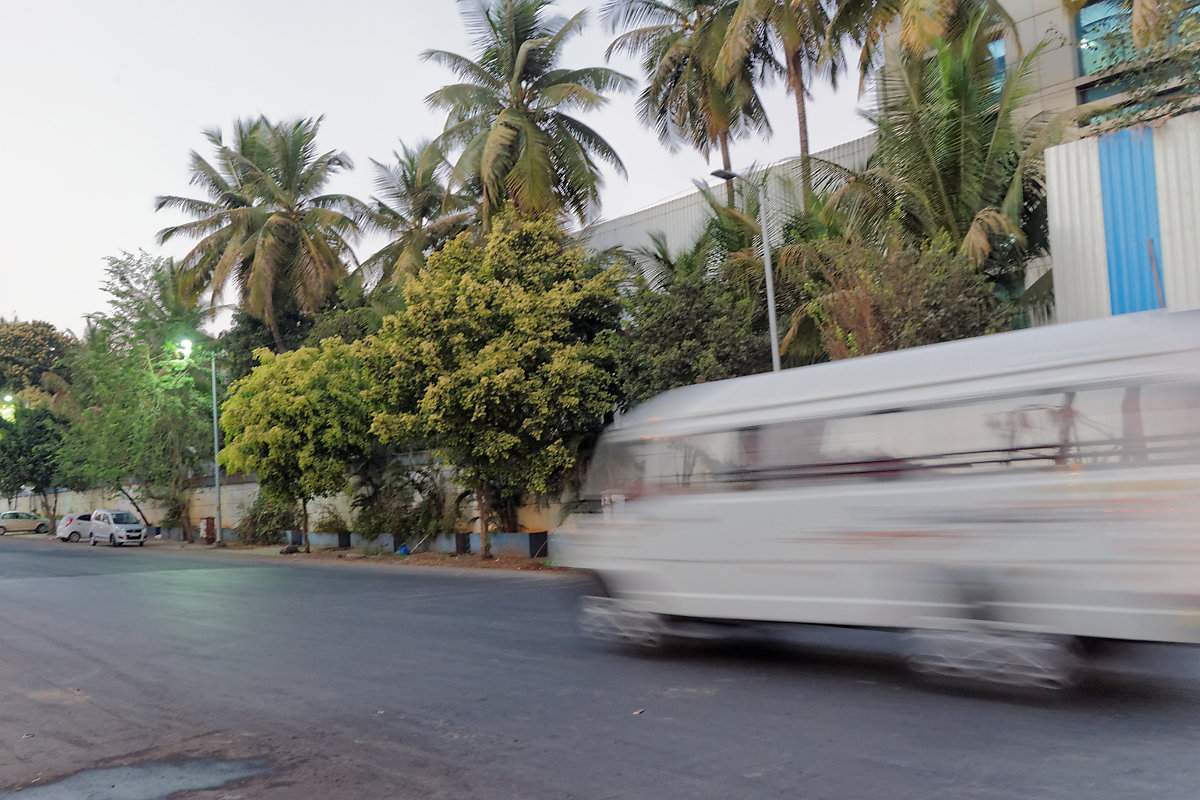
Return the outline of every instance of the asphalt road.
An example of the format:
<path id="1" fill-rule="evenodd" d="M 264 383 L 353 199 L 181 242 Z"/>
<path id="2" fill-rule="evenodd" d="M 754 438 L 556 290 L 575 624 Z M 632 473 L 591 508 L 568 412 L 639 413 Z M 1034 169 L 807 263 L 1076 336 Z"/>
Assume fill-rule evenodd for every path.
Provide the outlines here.
<path id="1" fill-rule="evenodd" d="M 1084 689 L 1070 697 L 1006 695 L 925 685 L 906 675 L 892 656 L 892 636 L 849 631 L 799 630 L 781 637 L 691 643 L 651 657 L 591 644 L 576 636 L 572 617 L 579 581 L 559 575 L 265 561 L 164 545 L 116 549 L 3 536 L 0 555 L 0 797 L 166 797 L 122 792 L 117 777 L 129 765 L 182 767 L 203 758 L 234 773 L 246 763 L 258 774 L 179 798 L 315 798 L 847 798 L 1195 799 L 1200 796 L 1200 650 L 1153 647 L 1119 655 Z M 65 787 L 104 780 L 105 788 L 70 795 Z M 54 781 L 96 767 L 113 771 L 79 775 L 72 784 Z"/>

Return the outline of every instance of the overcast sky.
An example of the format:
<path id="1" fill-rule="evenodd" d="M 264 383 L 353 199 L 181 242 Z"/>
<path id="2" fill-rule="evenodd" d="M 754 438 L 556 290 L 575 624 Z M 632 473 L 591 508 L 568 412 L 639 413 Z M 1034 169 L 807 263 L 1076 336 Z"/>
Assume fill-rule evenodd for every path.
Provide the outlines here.
<path id="1" fill-rule="evenodd" d="M 436 48 L 472 55 L 465 27 L 452 0 L 288 0 L 210 0 L 200 3 L 165 0 L 40 0 L 6 4 L 0 35 L 0 82 L 5 112 L 0 123 L 0 149 L 6 157 L 0 203 L 0 233 L 4 254 L 0 317 L 44 320 L 79 333 L 84 315 L 105 307 L 100 285 L 105 257 L 139 249 L 179 257 L 188 250 L 186 241 L 159 248 L 156 231 L 184 219 L 171 212 L 154 213 L 153 200 L 159 194 L 196 194 L 187 182 L 188 153 L 212 154 L 200 132 L 215 126 L 229 131 L 235 118 L 264 114 L 273 120 L 324 115 L 319 145 L 348 152 L 357 168 L 333 180 L 330 189 L 368 198 L 373 175 L 370 159 L 387 160 L 400 139 L 412 144 L 438 133 L 445 117 L 425 107 L 424 96 L 453 79 L 448 71 L 420 59 L 422 50 Z M 720 163 L 715 153 L 711 164 L 686 149 L 670 154 L 635 119 L 633 95 L 619 96 L 587 120 L 615 147 L 628 168 L 629 180 L 608 174 L 602 196 L 604 218 L 619 216 L 686 191 Z M 869 127 L 857 113 L 856 80 L 849 79 L 837 94 L 819 85 L 809 106 L 810 140 L 815 151 L 864 135 Z M 734 143 L 734 169 L 796 155 L 798 148 L 794 104 L 778 82 L 766 92 L 774 135 L 770 140 Z M 559 0 L 560 14 L 591 7 L 591 25 L 565 50 L 565 66 L 599 65 L 612 35 L 599 24 L 599 0 Z M 637 78 L 634 62 L 615 59 L 610 65 Z"/>

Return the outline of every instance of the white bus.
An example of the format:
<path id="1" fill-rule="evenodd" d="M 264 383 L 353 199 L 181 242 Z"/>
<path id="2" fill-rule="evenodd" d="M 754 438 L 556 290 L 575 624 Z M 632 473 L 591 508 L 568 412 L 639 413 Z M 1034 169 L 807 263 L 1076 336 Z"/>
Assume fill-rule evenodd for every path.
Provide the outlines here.
<path id="1" fill-rule="evenodd" d="M 908 661 L 918 671 L 1048 686 L 1068 685 L 1078 673 L 1082 641 L 1109 639 L 1197 643 L 1200 639 L 1200 312 L 1154 312 L 1014 332 L 683 388 L 665 393 L 623 416 L 605 432 L 590 467 L 584 493 L 588 511 L 572 515 L 554 539 L 565 564 L 594 571 L 606 591 L 585 601 L 582 618 L 589 634 L 653 645 L 679 621 L 808 623 L 908 630 Z"/>

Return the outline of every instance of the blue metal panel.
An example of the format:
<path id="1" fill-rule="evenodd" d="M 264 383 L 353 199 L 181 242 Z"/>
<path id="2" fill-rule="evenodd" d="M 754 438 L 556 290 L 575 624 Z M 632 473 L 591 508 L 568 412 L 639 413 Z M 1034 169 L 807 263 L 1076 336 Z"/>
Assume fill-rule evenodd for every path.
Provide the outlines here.
<path id="1" fill-rule="evenodd" d="M 1161 245 L 1152 132 L 1149 128 L 1139 127 L 1102 136 L 1098 144 L 1110 295 L 1112 314 L 1118 314 L 1164 307 Z"/>

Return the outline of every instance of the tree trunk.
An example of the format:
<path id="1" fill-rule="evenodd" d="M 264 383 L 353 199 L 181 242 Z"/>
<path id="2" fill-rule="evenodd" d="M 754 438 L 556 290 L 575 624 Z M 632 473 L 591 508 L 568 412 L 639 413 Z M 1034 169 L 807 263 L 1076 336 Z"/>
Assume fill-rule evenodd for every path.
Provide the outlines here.
<path id="1" fill-rule="evenodd" d="M 722 158 L 723 169 L 727 172 L 732 172 L 732 168 L 729 147 L 729 136 L 727 132 L 720 134 L 719 139 L 720 150 Z M 729 178 L 725 180 L 726 198 L 726 206 L 733 207 L 735 198 L 733 178 Z"/>
<path id="2" fill-rule="evenodd" d="M 176 495 L 181 508 L 181 519 L 184 529 L 185 541 L 188 543 L 194 543 L 195 539 L 190 516 L 190 504 L 183 500 L 180 495 Z"/>
<path id="3" fill-rule="evenodd" d="M 51 522 L 52 527 L 55 521 L 51 508 L 48 493 L 44 491 L 41 491 L 37 493 L 40 497 L 42 502 L 42 507 L 45 515 Z M 55 495 L 57 501 L 57 492 Z M 53 531 L 53 526 L 51 530 Z"/>
<path id="4" fill-rule="evenodd" d="M 311 553 L 308 530 L 309 525 L 308 521 L 307 502 L 307 497 L 301 500 L 302 512 L 302 540 L 305 553 Z"/>
<path id="5" fill-rule="evenodd" d="M 123 487 L 121 487 L 120 491 L 129 501 L 143 520 L 143 522 L 146 526 L 150 526 L 147 518 L 143 510 L 132 495 Z"/>
<path id="6" fill-rule="evenodd" d="M 490 487 L 486 484 L 480 484 L 476 491 L 479 509 L 481 542 L 480 546 L 481 558 L 486 559 L 491 559 L 490 541 L 488 533 L 488 522 L 491 511 L 491 504 Z"/>
<path id="7" fill-rule="evenodd" d="M 811 167 L 809 161 L 809 143 L 806 108 L 803 61 L 801 52 L 795 52 L 788 59 L 788 77 L 789 87 L 795 98 L 798 120 L 801 162 L 802 202 L 806 207 L 812 188 Z"/>

